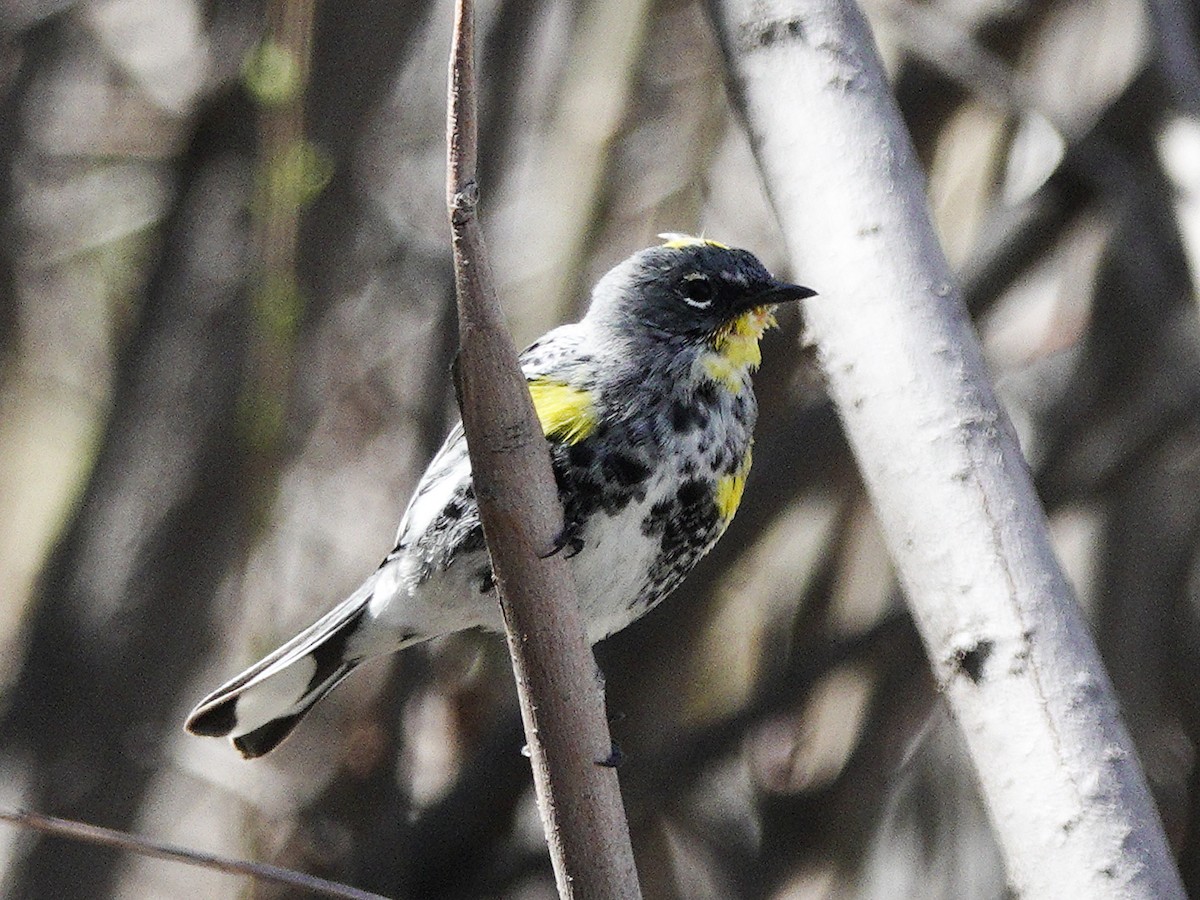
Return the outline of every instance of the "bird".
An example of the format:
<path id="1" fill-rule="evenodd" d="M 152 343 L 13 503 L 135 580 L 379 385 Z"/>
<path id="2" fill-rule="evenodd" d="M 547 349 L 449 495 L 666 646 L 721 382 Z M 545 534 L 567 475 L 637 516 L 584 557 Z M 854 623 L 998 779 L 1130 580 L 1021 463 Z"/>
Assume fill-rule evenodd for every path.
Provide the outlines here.
<path id="1" fill-rule="evenodd" d="M 569 560 L 591 644 L 634 622 L 668 596 L 725 531 L 739 505 L 750 466 L 757 405 L 750 377 L 761 361 L 759 342 L 779 304 L 815 296 L 815 290 L 775 278 L 753 253 L 702 237 L 670 232 L 609 270 L 595 285 L 583 319 L 553 329 L 525 349 L 519 360 L 551 457 L 565 524 L 552 549 Z M 185 728 L 195 735 L 229 738 L 245 759 L 262 756 L 279 745 L 314 705 L 366 659 L 475 626 L 499 632 L 503 627 L 461 422 L 454 426 L 423 474 L 401 520 L 394 547 L 358 589 L 303 631 L 201 700 L 187 718 Z"/>

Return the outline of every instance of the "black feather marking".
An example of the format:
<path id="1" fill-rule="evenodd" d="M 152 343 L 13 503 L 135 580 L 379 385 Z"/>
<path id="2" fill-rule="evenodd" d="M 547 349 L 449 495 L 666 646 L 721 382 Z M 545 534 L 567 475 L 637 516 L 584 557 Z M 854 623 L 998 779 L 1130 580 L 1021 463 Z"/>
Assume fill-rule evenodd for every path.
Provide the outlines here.
<path id="1" fill-rule="evenodd" d="M 314 648 L 310 654 L 316 663 L 316 668 L 305 690 L 306 695 L 318 689 L 345 668 L 346 664 L 353 661 L 346 658 L 345 651 L 349 640 L 357 630 L 360 622 L 367 609 L 368 603 L 364 602 L 360 608 L 331 634 L 329 638 Z"/>
<path id="2" fill-rule="evenodd" d="M 700 383 L 696 390 L 696 397 L 700 402 L 709 407 L 714 407 L 718 405 L 720 401 L 720 396 L 718 387 L 715 382 L 705 380 Z"/>
<path id="3" fill-rule="evenodd" d="M 670 413 L 670 417 L 673 428 L 676 433 L 682 434 L 696 428 L 703 428 L 708 422 L 708 413 L 704 406 L 696 404 L 686 404 L 677 399 L 672 402 Z"/>
<path id="4" fill-rule="evenodd" d="M 488 593 L 494 589 L 495 585 L 494 574 L 491 565 L 485 565 L 476 571 L 475 575 L 478 581 L 480 593 L 484 594 Z"/>
<path id="5" fill-rule="evenodd" d="M 674 507 L 674 502 L 670 499 L 663 499 L 653 504 L 649 512 L 641 524 L 641 533 L 648 537 L 662 534 L 665 528 L 665 524 Z"/>
<path id="6" fill-rule="evenodd" d="M 484 532 L 481 523 L 476 522 L 467 533 L 462 542 L 459 549 L 463 552 L 469 553 L 479 551 L 486 548 L 486 542 Z"/>
<path id="7" fill-rule="evenodd" d="M 595 457 L 595 450 L 590 441 L 582 441 L 570 446 L 567 452 L 568 459 L 571 465 L 580 468 L 585 468 L 591 464 Z"/>
<path id="8" fill-rule="evenodd" d="M 200 736 L 223 737 L 229 734 L 236 726 L 236 697 L 231 697 L 211 707 L 202 709 L 188 719 L 185 726 L 189 732 Z"/>
<path id="9" fill-rule="evenodd" d="M 260 757 L 277 747 L 294 729 L 308 708 L 299 712 L 275 719 L 252 731 L 233 739 L 234 746 L 247 759 Z"/>
<path id="10" fill-rule="evenodd" d="M 610 476 L 615 479 L 622 487 L 633 487 L 648 478 L 652 470 L 640 460 L 628 454 L 615 451 L 604 458 L 603 467 Z"/>
<path id="11" fill-rule="evenodd" d="M 242 673 L 201 700 L 196 709 L 202 714 L 208 707 L 212 703 L 220 698 L 224 698 L 231 694 L 238 693 L 241 689 L 258 675 L 262 669 L 264 660 Z"/>
<path id="12" fill-rule="evenodd" d="M 253 730 L 233 739 L 234 746 L 247 758 L 254 758 L 268 753 L 281 743 L 292 731 L 309 710 L 355 669 L 359 660 L 348 660 L 332 672 L 326 682 L 307 693 L 301 700 L 300 708 L 292 713 L 278 717 Z"/>
<path id="13" fill-rule="evenodd" d="M 679 504 L 684 510 L 688 510 L 708 498 L 711 493 L 711 487 L 706 481 L 699 479 L 689 479 L 680 486 L 677 492 L 677 499 Z"/>

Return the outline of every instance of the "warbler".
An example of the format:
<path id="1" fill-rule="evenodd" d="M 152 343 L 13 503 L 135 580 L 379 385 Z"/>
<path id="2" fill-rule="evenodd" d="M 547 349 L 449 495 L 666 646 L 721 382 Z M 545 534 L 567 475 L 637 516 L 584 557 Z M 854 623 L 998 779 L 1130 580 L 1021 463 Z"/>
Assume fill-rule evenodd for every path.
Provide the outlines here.
<path id="1" fill-rule="evenodd" d="M 520 361 L 550 452 L 565 524 L 555 548 L 569 557 L 590 641 L 599 641 L 641 617 L 672 591 L 726 530 L 739 504 L 751 462 L 752 431 L 758 412 L 750 374 L 760 363 L 759 337 L 774 324 L 775 305 L 815 295 L 809 288 L 776 280 L 753 254 L 702 238 L 666 233 L 663 244 L 640 251 L 613 268 L 596 285 L 583 320 L 551 330 L 521 353 Z M 467 628 L 503 629 L 475 494 L 465 439 L 459 423 L 430 462 L 404 514 L 393 550 L 354 593 L 301 633 L 199 702 L 185 723 L 193 734 L 229 737 L 244 757 L 257 757 L 277 747 L 308 711 L 365 659 Z"/>

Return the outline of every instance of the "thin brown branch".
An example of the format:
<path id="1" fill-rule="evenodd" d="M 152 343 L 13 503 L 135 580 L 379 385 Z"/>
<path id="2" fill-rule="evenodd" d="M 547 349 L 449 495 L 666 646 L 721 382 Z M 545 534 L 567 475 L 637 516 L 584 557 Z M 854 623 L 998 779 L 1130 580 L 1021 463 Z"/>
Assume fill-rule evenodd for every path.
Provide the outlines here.
<path id="1" fill-rule="evenodd" d="M 347 900 L 388 900 L 383 896 L 317 877 L 271 865 L 232 859 L 138 836 L 117 830 L 22 810 L 12 811 L 0 810 L 0 820 L 22 827 L 83 842 L 131 852 L 143 856 L 168 860 L 302 889 L 315 894 Z"/>
<path id="2" fill-rule="evenodd" d="M 476 111 L 472 3 L 459 0 L 451 56 L 448 119 L 448 193 L 460 326 L 460 345 L 455 374 L 477 499 L 500 598 L 543 823 L 561 897 L 640 897 L 637 877 L 615 769 L 603 764 L 613 755 L 603 699 L 571 575 L 561 556 L 546 553 L 562 530 L 562 516 L 545 441 L 500 310 L 478 218 Z"/>

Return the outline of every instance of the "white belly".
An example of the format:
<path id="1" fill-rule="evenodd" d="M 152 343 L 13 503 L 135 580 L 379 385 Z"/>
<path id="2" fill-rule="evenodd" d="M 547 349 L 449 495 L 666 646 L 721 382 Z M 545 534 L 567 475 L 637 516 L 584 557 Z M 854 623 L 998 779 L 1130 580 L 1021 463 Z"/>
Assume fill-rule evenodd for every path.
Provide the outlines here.
<path id="1" fill-rule="evenodd" d="M 640 527 L 655 502 L 678 489 L 674 479 L 659 475 L 651 485 L 643 502 L 632 501 L 614 517 L 598 511 L 581 534 L 583 548 L 568 560 L 586 622 L 589 641 L 593 643 L 623 628 L 641 613 L 635 602 L 643 593 L 646 578 L 660 549 L 660 538 L 643 535 Z M 503 625 L 495 591 L 483 592 L 478 572 L 488 561 L 485 553 L 472 553 L 458 559 L 448 570 L 433 575 L 418 585 L 402 559 L 390 563 L 376 574 L 375 592 L 370 604 L 370 614 L 382 631 L 391 634 L 414 632 L 431 637 L 471 627 L 500 631 Z"/>
<path id="2" fill-rule="evenodd" d="M 674 480 L 658 476 L 647 492 L 646 499 L 640 503 L 633 501 L 614 517 L 601 512 L 594 515 L 582 533 L 583 548 L 571 561 L 581 607 L 585 615 L 589 640 L 594 643 L 625 627 L 641 613 L 634 603 L 644 591 L 646 577 L 660 551 L 660 538 L 643 535 L 641 527 L 653 504 L 678 488 Z"/>

